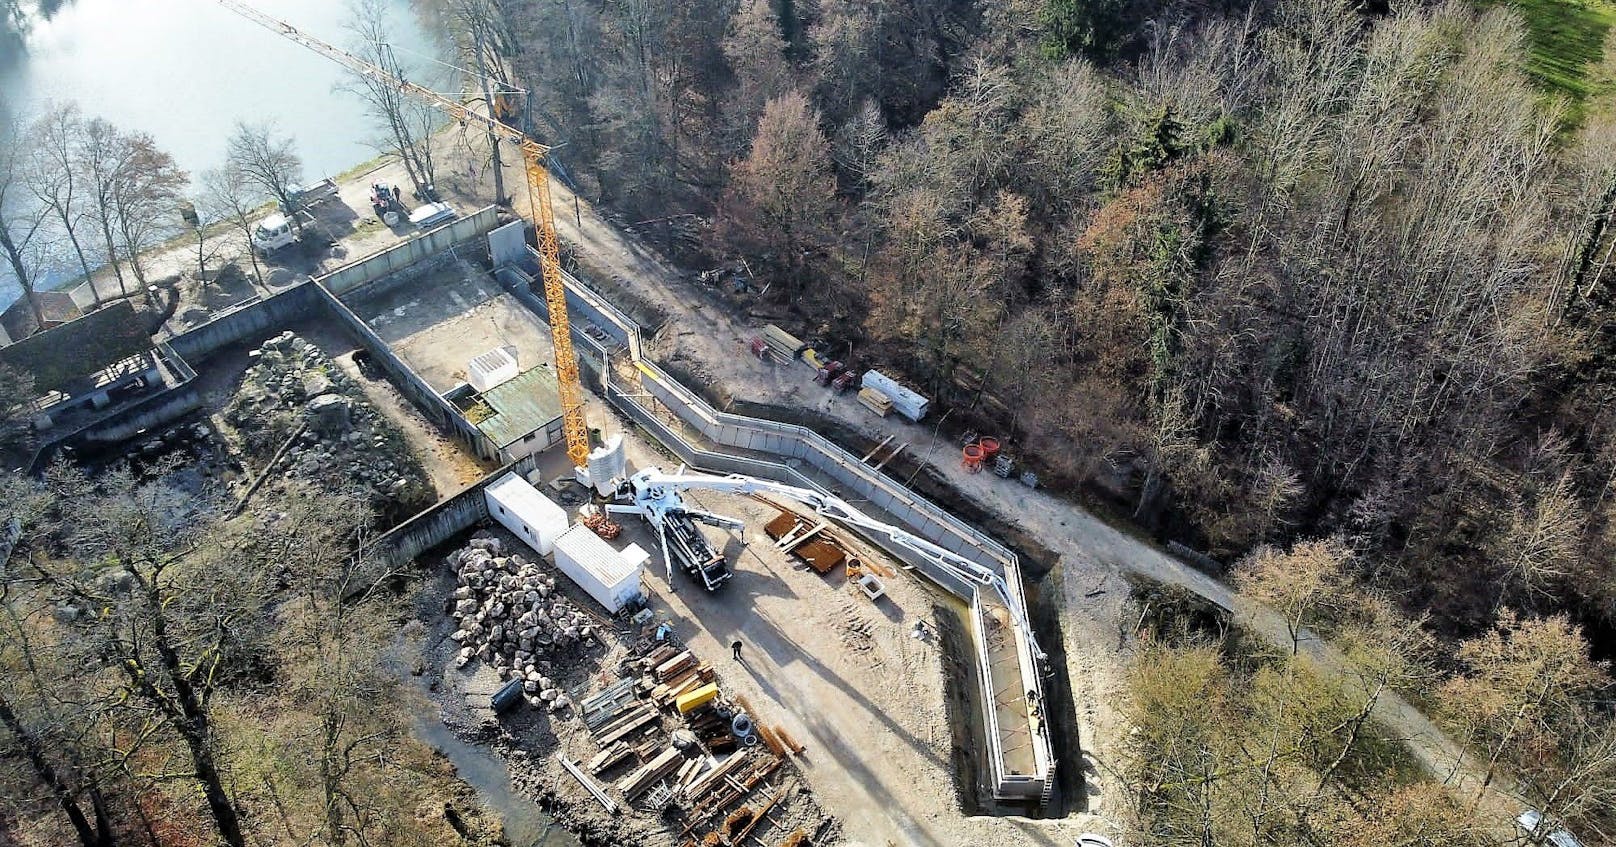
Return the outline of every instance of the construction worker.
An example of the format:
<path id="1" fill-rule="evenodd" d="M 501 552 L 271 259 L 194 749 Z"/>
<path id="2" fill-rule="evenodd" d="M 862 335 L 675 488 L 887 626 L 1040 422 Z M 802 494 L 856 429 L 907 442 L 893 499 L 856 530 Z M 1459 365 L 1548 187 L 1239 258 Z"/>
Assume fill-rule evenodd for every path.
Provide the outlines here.
<path id="1" fill-rule="evenodd" d="M 736 640 L 731 644 L 734 661 L 742 661 L 742 643 L 740 640 Z"/>

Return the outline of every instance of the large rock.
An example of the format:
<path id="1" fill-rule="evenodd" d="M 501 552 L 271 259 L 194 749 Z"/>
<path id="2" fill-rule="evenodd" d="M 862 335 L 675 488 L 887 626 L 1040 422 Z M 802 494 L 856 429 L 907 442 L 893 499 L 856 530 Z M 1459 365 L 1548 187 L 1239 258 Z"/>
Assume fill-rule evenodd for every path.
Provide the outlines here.
<path id="1" fill-rule="evenodd" d="M 331 392 L 333 388 L 332 380 L 323 374 L 316 372 L 305 375 L 302 380 L 302 388 L 304 396 L 313 398 Z"/>
<path id="2" fill-rule="evenodd" d="M 352 404 L 347 398 L 331 393 L 326 393 L 315 397 L 307 405 L 310 424 L 316 431 L 327 434 L 337 434 L 344 433 L 350 428 Z"/>

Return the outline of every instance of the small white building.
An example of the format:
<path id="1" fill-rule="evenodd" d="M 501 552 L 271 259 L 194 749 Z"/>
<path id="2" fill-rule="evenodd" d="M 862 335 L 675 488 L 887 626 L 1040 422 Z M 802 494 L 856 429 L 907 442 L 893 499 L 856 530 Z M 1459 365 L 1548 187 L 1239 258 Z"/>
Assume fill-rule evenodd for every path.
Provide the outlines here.
<path id="1" fill-rule="evenodd" d="M 613 614 L 617 612 L 641 593 L 641 568 L 631 562 L 587 527 L 580 524 L 574 526 L 555 540 L 554 557 L 556 567 L 570 578 Z"/>
<path id="2" fill-rule="evenodd" d="M 541 555 L 550 555 L 558 538 L 568 530 L 569 519 L 566 511 L 517 474 L 508 473 L 484 489 L 489 514 Z"/>

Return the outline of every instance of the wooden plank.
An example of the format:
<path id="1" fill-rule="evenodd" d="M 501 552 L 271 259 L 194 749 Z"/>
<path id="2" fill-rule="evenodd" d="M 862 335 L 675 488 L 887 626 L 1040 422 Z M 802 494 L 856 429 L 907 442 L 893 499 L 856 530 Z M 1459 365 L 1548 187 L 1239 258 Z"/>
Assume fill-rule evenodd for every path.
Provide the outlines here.
<path id="1" fill-rule="evenodd" d="M 646 714 L 653 714 L 657 711 L 652 704 L 641 704 L 614 717 L 609 721 L 591 730 L 598 742 L 602 737 L 610 735 L 617 730 L 638 720 Z M 610 742 L 600 741 L 603 746 Z"/>
<path id="2" fill-rule="evenodd" d="M 786 552 L 792 552 L 816 535 L 828 528 L 830 524 L 822 521 L 805 532 L 781 541 L 775 545 Z"/>
<path id="3" fill-rule="evenodd" d="M 625 739 L 634 733 L 643 729 L 659 717 L 655 711 L 648 711 L 640 717 L 613 731 L 607 735 L 603 735 L 598 742 L 603 745 L 609 745 Z"/>
<path id="4" fill-rule="evenodd" d="M 873 457 L 892 440 L 896 436 L 888 435 L 877 445 L 873 448 L 861 459 L 861 463 L 868 464 Z"/>
<path id="5" fill-rule="evenodd" d="M 597 776 L 616 767 L 634 756 L 634 749 L 626 744 L 619 744 L 608 750 L 603 752 L 592 759 L 588 768 L 589 772 Z"/>
<path id="6" fill-rule="evenodd" d="M 680 751 L 670 746 L 654 759 L 618 782 L 617 786 L 631 801 L 676 767 L 684 757 Z"/>
<path id="7" fill-rule="evenodd" d="M 696 664 L 694 656 L 688 650 L 682 652 L 656 667 L 655 676 L 660 681 L 666 681 L 672 676 Z"/>
<path id="8" fill-rule="evenodd" d="M 890 454 L 873 468 L 879 471 L 900 454 L 903 450 L 909 446 L 909 442 L 905 442 L 900 445 Z"/>
<path id="9" fill-rule="evenodd" d="M 749 758 L 749 754 L 744 750 L 739 750 L 715 768 L 696 780 L 686 791 L 686 797 L 690 799 L 697 799 L 706 793 L 714 783 L 722 779 L 728 774 L 738 768 Z"/>

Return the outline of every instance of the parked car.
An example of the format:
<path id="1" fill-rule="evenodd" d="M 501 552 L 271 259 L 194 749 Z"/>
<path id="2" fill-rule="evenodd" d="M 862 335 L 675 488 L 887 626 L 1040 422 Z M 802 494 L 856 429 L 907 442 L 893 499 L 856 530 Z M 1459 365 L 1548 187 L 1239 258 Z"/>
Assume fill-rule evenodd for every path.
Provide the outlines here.
<path id="1" fill-rule="evenodd" d="M 413 210 L 409 216 L 409 220 L 412 225 L 424 229 L 429 228 L 454 219 L 458 215 L 447 202 L 435 202 L 423 205 Z"/>
<path id="2" fill-rule="evenodd" d="M 254 228 L 251 238 L 253 248 L 263 254 L 288 246 L 297 240 L 297 233 L 291 220 L 285 214 L 275 213 L 264 218 Z"/>
<path id="3" fill-rule="evenodd" d="M 1534 809 L 1525 809 L 1516 819 L 1517 825 L 1523 834 L 1532 840 L 1531 843 L 1547 845 L 1551 847 L 1583 847 L 1582 843 L 1567 831 L 1556 826 L 1554 821 L 1545 821 L 1541 812 Z"/>

